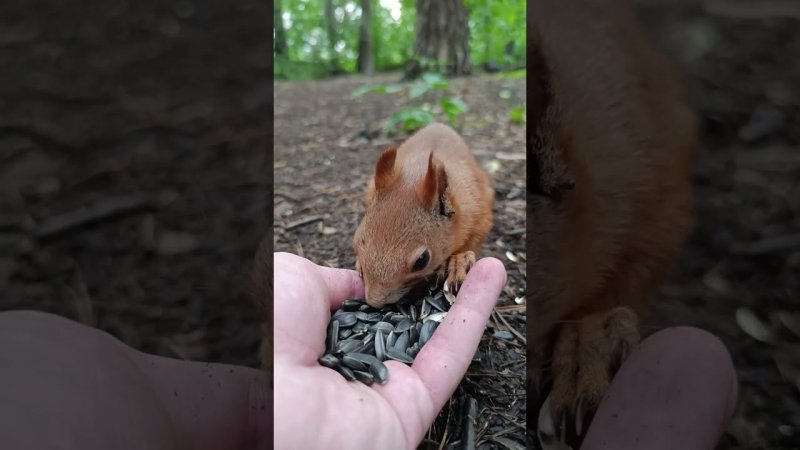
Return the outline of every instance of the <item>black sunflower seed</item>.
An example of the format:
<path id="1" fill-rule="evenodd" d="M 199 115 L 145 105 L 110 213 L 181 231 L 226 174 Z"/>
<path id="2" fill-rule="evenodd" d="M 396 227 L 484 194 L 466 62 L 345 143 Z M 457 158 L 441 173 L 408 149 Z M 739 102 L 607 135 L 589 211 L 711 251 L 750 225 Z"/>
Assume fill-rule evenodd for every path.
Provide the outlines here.
<path id="1" fill-rule="evenodd" d="M 363 343 L 360 339 L 351 339 L 353 338 L 342 341 L 339 341 L 337 347 L 337 353 L 344 354 L 350 353 L 361 347 Z"/>
<path id="2" fill-rule="evenodd" d="M 407 318 L 400 322 L 395 326 L 394 331 L 397 333 L 401 333 L 411 328 L 414 324 L 412 321 Z"/>
<path id="3" fill-rule="evenodd" d="M 405 352 L 409 345 L 409 340 L 410 336 L 408 331 L 404 331 L 397 337 L 395 341 L 393 347 L 395 351 L 401 352 Z"/>
<path id="4" fill-rule="evenodd" d="M 354 334 L 361 335 L 368 332 L 369 331 L 369 327 L 367 324 L 359 322 L 359 323 L 355 324 L 352 328 Z"/>
<path id="5" fill-rule="evenodd" d="M 362 301 L 353 299 L 349 299 L 344 301 L 341 309 L 348 312 L 360 310 L 358 309 L 366 304 Z"/>
<path id="6" fill-rule="evenodd" d="M 386 350 L 386 355 L 387 357 L 404 363 L 409 364 L 413 363 L 413 359 L 409 355 L 404 352 L 399 352 L 392 348 Z"/>
<path id="7" fill-rule="evenodd" d="M 356 352 L 361 353 L 366 353 L 373 354 L 375 351 L 375 346 L 374 341 L 370 341 L 368 342 L 364 342 L 356 351 Z"/>
<path id="8" fill-rule="evenodd" d="M 429 296 L 425 297 L 425 301 L 429 303 L 432 307 L 438 310 L 438 311 L 445 312 L 446 310 L 442 297 L 434 296 L 435 297 Z"/>
<path id="9" fill-rule="evenodd" d="M 369 333 L 365 335 L 362 340 L 363 343 L 366 344 L 370 343 L 374 341 L 375 334 L 373 333 Z"/>
<path id="10" fill-rule="evenodd" d="M 374 376 L 371 373 L 363 371 L 356 370 L 355 369 L 354 374 L 357 380 L 367 385 L 372 385 L 375 380 Z"/>
<path id="11" fill-rule="evenodd" d="M 342 364 L 354 370 L 367 370 L 369 365 L 365 363 L 358 359 L 354 358 L 346 353 L 341 359 Z"/>
<path id="12" fill-rule="evenodd" d="M 417 342 L 419 338 L 419 331 L 416 326 L 412 326 L 408 331 L 409 331 L 409 343 L 412 344 Z"/>
<path id="13" fill-rule="evenodd" d="M 430 303 L 429 303 L 425 300 L 423 300 L 422 305 L 421 303 L 419 318 L 423 319 L 429 315 L 430 313 L 431 308 Z"/>
<path id="14" fill-rule="evenodd" d="M 338 358 L 331 354 L 326 354 L 319 358 L 318 362 L 323 366 L 331 368 L 334 368 L 338 366 L 340 362 Z"/>
<path id="15" fill-rule="evenodd" d="M 355 375 L 352 370 L 347 367 L 341 365 L 336 367 L 336 370 L 340 372 L 348 381 L 355 381 L 356 379 Z"/>
<path id="16" fill-rule="evenodd" d="M 381 361 L 386 360 L 385 351 L 385 344 L 382 330 L 377 330 L 375 334 L 374 342 L 375 350 L 376 357 Z"/>
<path id="17" fill-rule="evenodd" d="M 370 354 L 360 353 L 350 353 L 352 354 L 347 355 L 350 359 L 362 362 L 363 363 L 368 366 L 376 362 L 380 362 L 379 359 Z"/>
<path id="18" fill-rule="evenodd" d="M 340 328 L 345 328 L 350 327 L 354 325 L 358 322 L 358 319 L 354 313 L 346 312 L 337 318 Z"/>
<path id="19" fill-rule="evenodd" d="M 333 353 L 336 349 L 338 341 L 339 329 L 339 324 L 338 320 L 332 320 L 328 326 L 328 332 L 326 345 L 328 353 Z"/>
<path id="20" fill-rule="evenodd" d="M 375 377 L 373 378 L 381 384 L 385 384 L 388 380 L 388 370 L 382 362 L 378 361 L 371 364 L 370 367 L 370 373 Z"/>
<path id="21" fill-rule="evenodd" d="M 371 326 L 369 328 L 370 331 L 375 332 L 379 330 L 386 334 L 394 330 L 394 326 L 390 323 L 381 321 L 382 322 L 378 322 Z"/>
<path id="22" fill-rule="evenodd" d="M 422 329 L 420 331 L 420 336 L 419 341 L 420 347 L 424 346 L 427 342 L 432 336 L 438 324 L 438 323 L 432 320 L 428 320 L 422 325 Z"/>

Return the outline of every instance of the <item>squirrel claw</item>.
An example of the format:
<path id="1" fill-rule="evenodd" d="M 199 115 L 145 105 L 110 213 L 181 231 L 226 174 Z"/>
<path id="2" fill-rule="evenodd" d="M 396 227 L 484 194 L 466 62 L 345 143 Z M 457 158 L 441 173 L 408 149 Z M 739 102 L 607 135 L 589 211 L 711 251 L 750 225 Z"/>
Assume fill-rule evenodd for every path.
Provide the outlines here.
<path id="1" fill-rule="evenodd" d="M 457 294 L 465 279 L 468 272 L 474 264 L 476 260 L 475 253 L 471 251 L 464 252 L 454 255 L 448 260 L 448 275 L 444 287 L 446 293 L 457 295 Z"/>

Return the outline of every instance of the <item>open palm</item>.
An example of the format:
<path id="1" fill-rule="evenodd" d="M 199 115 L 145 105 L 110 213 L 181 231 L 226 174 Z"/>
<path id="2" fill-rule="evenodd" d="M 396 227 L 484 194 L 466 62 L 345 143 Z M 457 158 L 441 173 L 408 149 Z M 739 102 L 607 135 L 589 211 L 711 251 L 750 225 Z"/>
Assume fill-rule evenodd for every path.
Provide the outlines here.
<path id="1" fill-rule="evenodd" d="M 345 380 L 339 373 L 318 364 L 317 360 L 324 352 L 327 325 L 331 314 L 346 298 L 363 298 L 363 284 L 355 271 L 322 267 L 298 256 L 286 253 L 276 253 L 274 257 L 275 277 L 274 336 L 276 449 L 327 448 L 402 449 L 415 448 L 464 375 L 474 354 L 488 319 L 505 282 L 505 270 L 499 259 L 483 258 L 471 270 L 454 304 L 432 337 L 419 353 L 411 367 L 395 361 L 386 361 L 390 379 L 387 384 L 369 386 Z"/>

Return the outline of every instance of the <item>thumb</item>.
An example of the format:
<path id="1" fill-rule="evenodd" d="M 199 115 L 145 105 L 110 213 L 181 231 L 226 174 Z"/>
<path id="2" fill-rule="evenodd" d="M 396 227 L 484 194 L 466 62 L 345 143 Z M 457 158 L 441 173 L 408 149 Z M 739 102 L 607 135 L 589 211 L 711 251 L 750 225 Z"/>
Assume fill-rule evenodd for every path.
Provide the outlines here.
<path id="1" fill-rule="evenodd" d="M 390 373 L 390 378 L 400 382 L 375 387 L 393 406 L 403 424 L 408 443 L 419 443 L 424 434 L 462 379 L 472 360 L 488 320 L 505 283 L 506 273 L 502 262 L 494 258 L 483 258 L 477 262 L 468 274 L 455 302 L 438 328 L 416 357 L 411 368 L 399 363 L 387 363 Z M 417 376 L 398 376 L 412 371 Z"/>

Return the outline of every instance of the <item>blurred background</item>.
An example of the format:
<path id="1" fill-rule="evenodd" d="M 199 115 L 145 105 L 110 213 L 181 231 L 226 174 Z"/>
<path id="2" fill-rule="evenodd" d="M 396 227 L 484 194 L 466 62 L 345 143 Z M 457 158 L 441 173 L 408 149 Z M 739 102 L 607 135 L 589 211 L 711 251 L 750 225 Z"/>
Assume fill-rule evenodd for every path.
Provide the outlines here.
<path id="1" fill-rule="evenodd" d="M 271 203 L 267 182 L 271 177 L 272 84 L 271 73 L 270 6 L 261 1 L 167 0 L 103 0 L 68 2 L 57 0 L 5 0 L 0 3 L 0 277 L 0 310 L 35 309 L 56 313 L 105 330 L 137 349 L 170 357 L 256 365 L 260 334 L 257 315 L 246 292 L 251 261 L 266 226 Z"/>
<path id="2" fill-rule="evenodd" d="M 702 118 L 703 136 L 694 176 L 697 220 L 695 232 L 670 281 L 661 289 L 659 301 L 646 326 L 649 332 L 667 325 L 688 324 L 699 326 L 718 335 L 730 349 L 739 374 L 740 396 L 737 413 L 718 449 L 800 449 L 800 1 L 763 0 L 756 2 L 736 0 L 637 0 L 642 19 L 657 41 L 685 73 L 692 102 Z"/>
<path id="3" fill-rule="evenodd" d="M 526 411 L 525 392 L 525 237 L 525 82 L 526 6 L 523 0 L 371 0 L 355 1 L 333 0 L 295 1 L 283 0 L 274 3 L 276 16 L 275 37 L 275 207 L 273 213 L 276 250 L 298 253 L 317 263 L 334 267 L 354 268 L 353 234 L 363 213 L 364 192 L 379 155 L 389 144 L 399 144 L 415 131 L 434 121 L 455 127 L 489 175 L 495 189 L 494 228 L 478 256 L 495 256 L 505 263 L 509 277 L 472 364 L 460 386 L 425 437 L 420 448 L 460 448 L 470 441 L 482 448 L 524 448 Z M 474 425 L 468 417 L 471 405 L 476 408 Z"/>

